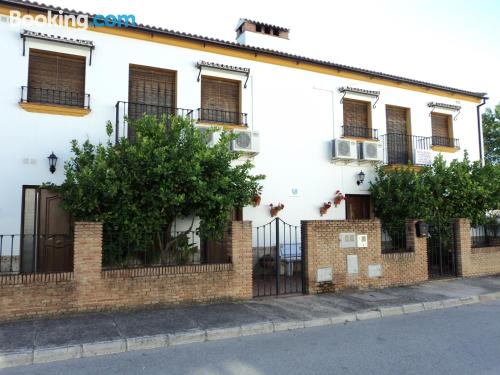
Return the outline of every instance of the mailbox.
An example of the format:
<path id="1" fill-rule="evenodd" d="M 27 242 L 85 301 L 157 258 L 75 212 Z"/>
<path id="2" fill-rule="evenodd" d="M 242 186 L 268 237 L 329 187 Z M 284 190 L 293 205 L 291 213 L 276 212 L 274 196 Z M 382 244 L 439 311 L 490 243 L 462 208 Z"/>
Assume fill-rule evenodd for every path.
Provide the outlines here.
<path id="1" fill-rule="evenodd" d="M 417 221 L 416 224 L 416 233 L 417 237 L 428 237 L 429 235 L 429 225 L 423 221 Z"/>

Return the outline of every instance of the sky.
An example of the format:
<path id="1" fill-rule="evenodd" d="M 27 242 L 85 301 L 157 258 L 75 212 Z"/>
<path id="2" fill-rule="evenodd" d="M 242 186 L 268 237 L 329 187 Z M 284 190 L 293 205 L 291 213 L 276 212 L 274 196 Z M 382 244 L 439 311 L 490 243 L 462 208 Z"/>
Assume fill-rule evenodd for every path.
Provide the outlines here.
<path id="1" fill-rule="evenodd" d="M 172 1 L 144 0 L 44 0 L 49 4 L 98 14 L 134 14 L 137 22 L 231 41 L 235 40 L 235 27 L 239 18 L 247 18 L 290 28 L 290 51 L 301 55 L 329 60 L 334 62 L 478 92 L 487 92 L 490 99 L 486 106 L 491 107 L 500 102 L 500 0 L 371 0 L 328 1 L 318 0 L 301 1 L 263 0 L 213 0 L 209 1 L 193 0 Z"/>

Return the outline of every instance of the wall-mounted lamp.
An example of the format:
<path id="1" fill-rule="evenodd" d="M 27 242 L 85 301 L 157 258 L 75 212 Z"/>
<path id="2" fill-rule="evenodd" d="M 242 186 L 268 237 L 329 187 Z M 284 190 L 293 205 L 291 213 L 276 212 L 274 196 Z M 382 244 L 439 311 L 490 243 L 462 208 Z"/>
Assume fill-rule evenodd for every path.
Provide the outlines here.
<path id="1" fill-rule="evenodd" d="M 48 156 L 49 164 L 49 169 L 51 173 L 54 173 L 56 170 L 56 166 L 58 158 L 53 152 Z"/>
<path id="2" fill-rule="evenodd" d="M 359 174 L 358 172 L 357 179 L 357 184 L 358 186 L 362 184 L 363 184 L 365 177 L 365 173 L 362 171 L 361 170 Z"/>

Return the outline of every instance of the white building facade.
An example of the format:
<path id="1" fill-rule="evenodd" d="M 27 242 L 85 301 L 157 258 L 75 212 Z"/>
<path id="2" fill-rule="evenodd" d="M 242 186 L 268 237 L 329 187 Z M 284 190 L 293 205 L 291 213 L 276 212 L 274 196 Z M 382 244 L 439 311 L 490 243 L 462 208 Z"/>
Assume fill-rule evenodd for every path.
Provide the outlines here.
<path id="1" fill-rule="evenodd" d="M 84 30 L 75 27 L 11 24 L 8 15 L 13 9 L 25 14 L 44 14 L 52 8 L 18 1 L 2 0 L 0 4 L 0 37 L 2 48 L 0 98 L 1 119 L 0 158 L 2 165 L 0 204 L 0 233 L 19 233 L 23 231 L 23 221 L 31 215 L 26 190 L 46 182 L 61 183 L 64 179 L 63 163 L 71 157 L 69 141 L 89 139 L 93 142 L 106 141 L 105 124 L 110 120 L 122 133 L 127 130 L 123 118 L 131 113 L 131 103 L 142 104 L 134 110 L 151 112 L 166 107 L 186 109 L 200 125 L 216 125 L 237 131 L 250 132 L 250 139 L 256 144 L 248 146 L 255 165 L 254 173 L 266 175 L 260 206 L 243 208 L 243 217 L 258 226 L 271 221 L 270 205 L 284 204 L 279 216 L 288 223 L 298 225 L 300 220 L 325 219 L 367 218 L 372 215 L 369 200 L 369 181 L 373 179 L 376 165 L 425 164 L 440 152 L 448 160 L 461 159 L 466 149 L 472 160 L 481 159 L 481 137 L 478 127 L 477 110 L 485 94 L 460 90 L 268 50 L 264 47 L 287 48 L 289 33 L 287 29 L 243 19 L 238 24 L 237 33 L 240 44 L 141 26 L 124 28 L 94 27 Z M 337 191 L 351 198 L 328 210 L 322 215 L 319 210 L 325 202 L 333 202 Z M 58 158 L 55 172 L 51 174 L 47 157 L 53 152 Z M 56 86 L 40 87 L 54 74 L 61 83 Z M 57 72 L 52 71 L 50 61 L 57 61 Z M 359 184 L 361 170 L 366 177 Z M 153 98 L 155 89 L 162 99 Z M 254 47 L 249 43 L 263 43 Z"/>

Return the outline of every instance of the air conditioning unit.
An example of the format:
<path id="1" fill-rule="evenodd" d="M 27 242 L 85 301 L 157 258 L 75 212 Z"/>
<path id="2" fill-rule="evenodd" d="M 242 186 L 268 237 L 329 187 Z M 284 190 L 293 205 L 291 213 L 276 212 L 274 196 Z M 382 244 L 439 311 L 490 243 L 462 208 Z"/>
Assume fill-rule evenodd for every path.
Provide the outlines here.
<path id="1" fill-rule="evenodd" d="M 332 159 L 354 160 L 357 159 L 357 142 L 349 140 L 343 139 L 333 139 L 332 142 Z"/>
<path id="2" fill-rule="evenodd" d="M 383 161 L 383 147 L 381 143 L 382 142 L 370 142 L 366 141 L 361 144 L 361 153 L 360 158 L 361 160 L 370 161 Z"/>
<path id="3" fill-rule="evenodd" d="M 259 132 L 254 131 L 242 130 L 233 130 L 233 134 L 237 135 L 236 139 L 232 140 L 231 145 L 231 150 L 236 151 L 242 152 L 250 154 L 258 154 L 260 150 L 260 145 Z"/>
<path id="4" fill-rule="evenodd" d="M 208 146 L 212 146 L 216 144 L 219 140 L 220 134 L 220 130 L 218 127 L 208 126 L 196 125 L 200 132 L 205 133 L 207 136 L 207 144 Z"/>

